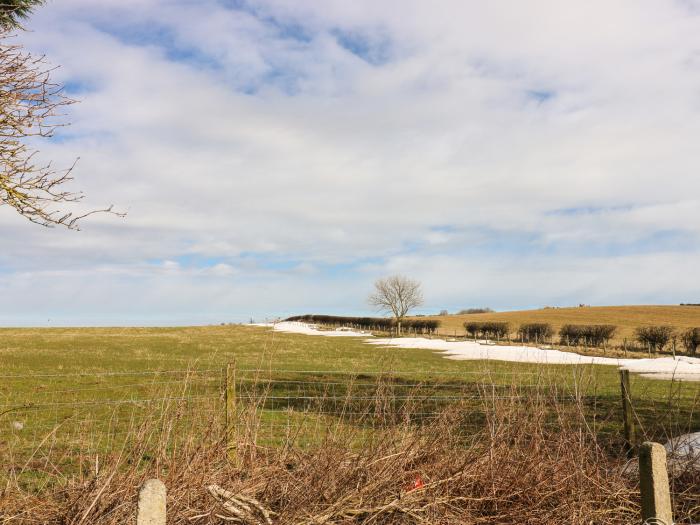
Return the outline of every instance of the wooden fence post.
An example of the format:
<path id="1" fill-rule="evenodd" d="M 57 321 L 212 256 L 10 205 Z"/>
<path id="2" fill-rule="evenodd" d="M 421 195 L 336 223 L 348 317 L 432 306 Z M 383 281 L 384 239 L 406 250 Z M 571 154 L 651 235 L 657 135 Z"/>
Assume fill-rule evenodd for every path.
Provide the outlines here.
<path id="1" fill-rule="evenodd" d="M 622 406 L 624 430 L 625 445 L 628 452 L 633 452 L 635 447 L 635 430 L 634 417 L 631 400 L 630 377 L 629 370 L 620 370 L 620 378 L 621 390 Z"/>
<path id="2" fill-rule="evenodd" d="M 659 443 L 645 442 L 640 448 L 639 461 L 640 486 L 641 494 L 641 510 L 643 522 L 664 525 L 673 525 L 673 520 L 666 460 L 666 449 Z"/>
<path id="3" fill-rule="evenodd" d="M 236 368 L 235 363 L 229 363 L 226 368 L 226 386 L 225 393 L 226 415 L 227 455 L 231 460 L 235 460 L 237 455 L 237 429 L 238 425 L 237 416 L 236 389 Z"/>
<path id="4" fill-rule="evenodd" d="M 167 491 L 165 486 L 159 479 L 149 479 L 143 485 L 140 491 L 139 495 L 137 517 L 137 525 L 166 525 L 166 499 Z"/>

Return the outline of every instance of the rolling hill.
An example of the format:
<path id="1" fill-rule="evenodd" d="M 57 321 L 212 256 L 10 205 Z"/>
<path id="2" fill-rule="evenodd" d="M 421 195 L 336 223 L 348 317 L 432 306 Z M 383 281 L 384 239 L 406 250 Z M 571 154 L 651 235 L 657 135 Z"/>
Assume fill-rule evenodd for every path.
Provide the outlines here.
<path id="1" fill-rule="evenodd" d="M 700 306 L 665 306 L 637 305 L 633 306 L 593 306 L 558 308 L 546 308 L 534 310 L 499 312 L 476 314 L 457 314 L 442 316 L 427 316 L 427 318 L 441 320 L 440 335 L 465 335 L 463 324 L 467 321 L 501 321 L 510 323 L 514 333 L 521 323 L 540 322 L 551 323 L 557 332 L 563 324 L 612 324 L 618 327 L 613 341 L 613 345 L 621 345 L 625 338 L 629 341 L 634 340 L 634 332 L 637 327 L 647 325 L 669 325 L 681 330 L 691 327 L 700 327 Z"/>

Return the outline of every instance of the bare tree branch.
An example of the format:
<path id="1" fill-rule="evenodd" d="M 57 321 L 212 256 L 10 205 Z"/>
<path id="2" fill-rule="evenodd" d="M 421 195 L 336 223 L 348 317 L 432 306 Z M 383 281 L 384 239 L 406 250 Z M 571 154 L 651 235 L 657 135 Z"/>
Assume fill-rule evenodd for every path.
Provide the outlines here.
<path id="1" fill-rule="evenodd" d="M 62 94 L 62 86 L 52 82 L 50 76 L 52 69 L 47 66 L 44 57 L 36 57 L 23 51 L 21 46 L 10 43 L 12 36 L 6 31 L 0 31 L 0 206 L 7 205 L 32 222 L 48 227 L 60 225 L 72 229 L 79 229 L 79 220 L 95 213 L 110 213 L 120 216 L 124 215 L 114 212 L 112 207 L 77 214 L 60 208 L 82 201 L 83 193 L 65 190 L 67 183 L 73 180 L 71 175 L 74 166 L 63 170 L 55 170 L 51 164 L 37 165 L 34 161 L 37 151 L 30 146 L 30 141 L 36 138 L 51 138 L 56 129 L 65 125 L 62 109 L 75 102 Z"/>

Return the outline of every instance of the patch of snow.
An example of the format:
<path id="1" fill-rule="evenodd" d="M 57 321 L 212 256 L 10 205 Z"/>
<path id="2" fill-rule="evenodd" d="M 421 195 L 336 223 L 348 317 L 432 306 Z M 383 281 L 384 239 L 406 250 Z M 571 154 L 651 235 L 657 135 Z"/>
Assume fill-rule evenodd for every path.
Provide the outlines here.
<path id="1" fill-rule="evenodd" d="M 442 351 L 447 359 L 460 360 L 490 360 L 542 364 L 562 364 L 577 365 L 594 364 L 615 366 L 650 378 L 700 381 L 700 359 L 687 357 L 669 357 L 645 359 L 626 359 L 591 356 L 586 356 L 572 352 L 524 346 L 506 345 L 485 345 L 471 341 L 448 341 L 440 339 L 410 338 L 394 338 L 390 339 L 375 339 L 366 342 L 376 345 L 399 348 L 417 348 Z"/>
<path id="2" fill-rule="evenodd" d="M 690 462 L 697 463 L 697 466 L 700 467 L 700 431 L 694 433 L 686 434 L 670 439 L 664 446 L 666 449 L 669 459 L 673 459 L 676 461 L 681 461 L 685 463 Z"/>
<path id="3" fill-rule="evenodd" d="M 354 331 L 348 328 L 342 327 L 335 330 L 319 330 L 316 325 L 312 325 L 307 323 L 283 321 L 268 326 L 272 326 L 274 330 L 283 332 L 333 337 L 372 337 L 371 333 L 362 331 Z"/>
<path id="4" fill-rule="evenodd" d="M 676 475 L 679 475 L 690 470 L 700 470 L 700 432 L 681 435 L 671 439 L 663 445 L 667 453 L 667 463 L 668 469 Z M 625 474 L 635 477 L 639 474 L 639 463 L 638 458 L 634 458 L 626 463 L 622 470 Z"/>
<path id="5" fill-rule="evenodd" d="M 365 340 L 366 343 L 386 347 L 433 350 L 443 352 L 446 359 L 459 360 L 492 360 L 539 364 L 585 365 L 590 364 L 615 366 L 646 377 L 656 379 L 669 379 L 691 381 L 700 381 L 700 358 L 678 357 L 627 359 L 583 355 L 554 349 L 515 345 L 484 344 L 472 341 L 417 338 L 374 338 Z M 332 330 L 320 330 L 317 326 L 302 322 L 259 323 L 253 326 L 271 327 L 276 331 L 330 337 L 372 337 L 371 333 L 343 328 Z"/>

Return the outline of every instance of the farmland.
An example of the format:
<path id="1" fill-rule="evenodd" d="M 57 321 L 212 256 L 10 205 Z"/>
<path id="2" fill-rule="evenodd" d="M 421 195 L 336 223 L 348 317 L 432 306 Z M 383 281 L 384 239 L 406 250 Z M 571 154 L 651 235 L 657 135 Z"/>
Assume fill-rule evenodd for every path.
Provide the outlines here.
<path id="1" fill-rule="evenodd" d="M 13 443 L 28 446 L 37 442 L 58 424 L 66 435 L 71 428 L 79 429 L 80 439 L 71 438 L 70 443 L 80 446 L 86 434 L 97 436 L 103 431 L 124 432 L 147 413 L 152 403 L 172 399 L 184 400 L 220 414 L 225 365 L 233 362 L 241 372 L 263 377 L 294 379 L 301 373 L 310 382 L 345 381 L 356 374 L 384 374 L 412 382 L 457 381 L 461 383 L 485 383 L 504 386 L 528 385 L 535 375 L 563 389 L 581 388 L 582 376 L 586 376 L 585 386 L 607 401 L 608 411 L 617 407 L 619 389 L 617 369 L 607 366 L 581 366 L 575 375 L 568 366 L 552 365 L 544 368 L 539 365 L 496 361 L 454 361 L 444 359 L 439 353 L 421 349 L 395 349 L 365 345 L 360 338 L 315 337 L 274 332 L 262 327 L 227 326 L 159 328 L 0 329 L 0 368 L 3 378 L 0 384 L 0 404 L 9 412 L 2 416 L 2 442 L 7 444 L 11 421 L 19 421 L 24 428 L 12 436 Z M 697 393 L 697 384 L 677 384 L 672 390 L 666 382 L 633 377 L 634 392 L 646 400 L 667 400 L 670 394 L 693 400 Z M 151 400 L 148 404 L 131 401 Z"/>
<path id="2" fill-rule="evenodd" d="M 638 306 L 593 306 L 562 308 L 547 308 L 531 310 L 469 314 L 458 314 L 443 316 L 428 316 L 427 318 L 442 321 L 438 332 L 443 335 L 465 335 L 464 323 L 470 321 L 498 321 L 510 323 L 514 332 L 521 323 L 551 323 L 557 332 L 564 324 L 610 324 L 619 327 L 612 341 L 612 345 L 621 346 L 626 338 L 629 343 L 634 341 L 636 328 L 641 326 L 658 325 L 669 325 L 681 330 L 687 328 L 700 327 L 700 307 L 690 306 Z"/>
<path id="3" fill-rule="evenodd" d="M 313 454 L 330 454 L 327 439 L 342 439 L 347 453 L 395 454 L 393 449 L 378 448 L 377 436 L 393 436 L 387 443 L 427 438 L 419 429 L 432 429 L 426 436 L 450 436 L 449 449 L 471 442 L 495 424 L 515 440 L 515 419 L 538 436 L 543 433 L 566 442 L 571 434 L 559 432 L 568 427 L 581 429 L 614 459 L 622 449 L 619 378 L 614 366 L 547 366 L 491 361 L 450 361 L 429 350 L 383 348 L 364 344 L 360 338 L 315 337 L 275 332 L 263 327 L 231 326 L 161 328 L 0 329 L 0 457 L 6 466 L 4 484 L 21 488 L 20 494 L 51 494 L 62 486 L 88 486 L 111 464 L 130 487 L 148 469 L 169 469 L 178 477 L 176 464 L 199 461 L 205 474 L 221 459 L 220 444 L 224 433 L 226 365 L 234 362 L 242 440 L 256 444 L 251 453 L 241 444 L 241 458 L 259 458 L 263 450 L 287 450 L 290 441 Z M 631 379 L 640 438 L 662 439 L 698 428 L 698 384 L 650 380 L 635 376 Z M 457 410 L 447 423 L 439 416 L 444 411 Z M 206 459 L 201 444 L 207 443 L 206 454 L 220 454 Z M 422 447 L 448 447 L 448 441 Z M 57 503 L 57 515 L 68 512 Z M 449 462 L 429 468 L 447 469 Z M 205 483 L 189 476 L 187 483 Z M 502 452 L 524 454 L 516 449 Z"/>

